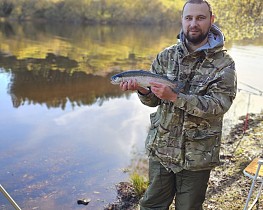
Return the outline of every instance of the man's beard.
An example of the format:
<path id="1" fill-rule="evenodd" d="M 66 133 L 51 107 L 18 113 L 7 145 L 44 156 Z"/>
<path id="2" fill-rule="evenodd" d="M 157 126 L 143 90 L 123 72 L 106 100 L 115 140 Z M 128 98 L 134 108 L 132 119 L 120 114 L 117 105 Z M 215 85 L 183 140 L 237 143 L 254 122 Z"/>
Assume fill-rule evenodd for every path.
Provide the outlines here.
<path id="1" fill-rule="evenodd" d="M 185 33 L 184 33 L 186 40 L 190 43 L 194 45 L 197 45 L 201 43 L 207 38 L 209 31 L 209 30 L 205 33 L 202 32 L 200 35 L 196 36 L 191 36 L 189 30 Z"/>

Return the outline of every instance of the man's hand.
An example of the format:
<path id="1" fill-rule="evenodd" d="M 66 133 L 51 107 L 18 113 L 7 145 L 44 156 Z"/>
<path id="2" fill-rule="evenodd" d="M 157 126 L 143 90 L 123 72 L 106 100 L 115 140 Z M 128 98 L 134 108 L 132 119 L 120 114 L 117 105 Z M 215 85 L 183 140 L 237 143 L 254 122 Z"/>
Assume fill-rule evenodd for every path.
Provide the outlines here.
<path id="1" fill-rule="evenodd" d="M 151 90 L 157 97 L 161 99 L 170 101 L 175 102 L 177 98 L 177 94 L 171 89 L 172 88 L 168 86 L 160 83 L 153 82 L 149 83 L 151 84 Z"/>
<path id="2" fill-rule="evenodd" d="M 139 84 L 135 81 L 137 80 L 127 80 L 129 81 L 121 82 L 120 85 L 120 89 L 123 91 L 131 90 L 132 91 L 138 91 L 143 94 L 148 94 L 150 91 L 149 90 L 142 87 L 138 85 Z"/>

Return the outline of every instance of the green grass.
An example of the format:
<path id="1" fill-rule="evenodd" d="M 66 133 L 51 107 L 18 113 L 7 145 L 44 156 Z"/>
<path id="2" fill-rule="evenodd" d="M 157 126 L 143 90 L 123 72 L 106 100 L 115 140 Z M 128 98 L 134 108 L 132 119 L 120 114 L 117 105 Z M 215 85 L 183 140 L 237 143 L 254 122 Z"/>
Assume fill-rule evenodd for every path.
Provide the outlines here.
<path id="1" fill-rule="evenodd" d="M 131 175 L 130 180 L 131 178 L 131 182 L 137 195 L 137 196 L 141 197 L 143 195 L 147 188 L 149 184 L 148 180 L 143 176 L 139 175 L 139 174 L 135 172 Z"/>

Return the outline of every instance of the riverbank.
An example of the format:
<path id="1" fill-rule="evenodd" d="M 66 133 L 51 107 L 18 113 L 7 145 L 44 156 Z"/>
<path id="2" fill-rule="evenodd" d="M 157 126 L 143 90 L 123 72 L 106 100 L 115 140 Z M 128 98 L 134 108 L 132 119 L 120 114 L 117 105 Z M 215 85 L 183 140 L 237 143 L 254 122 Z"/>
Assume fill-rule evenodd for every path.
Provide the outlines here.
<path id="1" fill-rule="evenodd" d="M 236 126 L 232 128 L 228 137 L 222 140 L 221 159 L 221 165 L 214 169 L 211 174 L 207 194 L 207 198 L 204 204 L 204 209 L 209 210 L 238 210 L 243 209 L 245 204 L 251 183 L 250 179 L 244 176 L 243 170 L 255 157 L 259 157 L 263 155 L 263 113 L 259 114 L 251 114 L 249 117 L 246 131 L 244 133 L 244 127 L 245 117 L 241 117 L 239 122 Z M 136 195 L 131 183 L 120 182 L 116 187 L 118 195 L 116 202 L 108 205 L 105 210 L 115 209 L 113 210 L 130 210 L 137 209 L 139 199 Z M 263 210 L 262 201 L 257 208 L 259 210 Z M 174 207 L 170 208 L 174 210 Z"/>
<path id="2" fill-rule="evenodd" d="M 240 122 L 233 128 L 231 130 L 230 134 L 222 143 L 221 157 L 222 163 L 219 167 L 215 168 L 212 172 L 207 193 L 207 199 L 204 205 L 205 209 L 212 210 L 212 209 L 223 210 L 238 210 L 243 209 L 245 204 L 251 183 L 251 180 L 243 175 L 243 170 L 255 157 L 259 157 L 263 155 L 263 113 L 259 114 L 251 114 L 249 117 L 247 130 L 243 133 L 245 117 L 240 117 Z M 260 205 L 257 209 L 263 210 L 262 200 Z"/>

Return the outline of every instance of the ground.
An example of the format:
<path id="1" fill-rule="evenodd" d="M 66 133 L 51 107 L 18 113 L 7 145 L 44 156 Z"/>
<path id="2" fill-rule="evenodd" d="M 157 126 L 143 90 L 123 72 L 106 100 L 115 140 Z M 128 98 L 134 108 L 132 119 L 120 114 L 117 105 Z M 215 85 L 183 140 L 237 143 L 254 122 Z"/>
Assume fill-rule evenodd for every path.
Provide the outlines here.
<path id="1" fill-rule="evenodd" d="M 243 175 L 243 169 L 256 157 L 263 157 L 263 113 L 255 115 L 251 114 L 248 119 L 248 126 L 245 130 L 244 123 L 246 119 L 245 117 L 240 117 L 240 123 L 231 129 L 229 136 L 222 140 L 221 158 L 221 165 L 217 167 L 212 171 L 209 183 L 206 200 L 204 204 L 204 210 L 243 210 L 251 183 L 251 179 Z M 121 182 L 116 187 L 118 195 L 116 202 L 109 204 L 105 207 L 105 210 L 131 210 L 138 209 L 138 202 L 139 198 L 137 197 L 132 185 L 127 182 Z M 253 209 L 263 210 L 263 197 Z M 172 205 L 170 209 L 175 209 Z"/>

